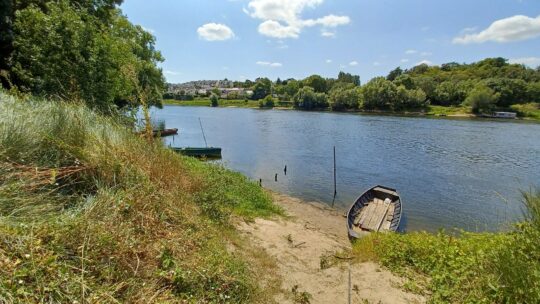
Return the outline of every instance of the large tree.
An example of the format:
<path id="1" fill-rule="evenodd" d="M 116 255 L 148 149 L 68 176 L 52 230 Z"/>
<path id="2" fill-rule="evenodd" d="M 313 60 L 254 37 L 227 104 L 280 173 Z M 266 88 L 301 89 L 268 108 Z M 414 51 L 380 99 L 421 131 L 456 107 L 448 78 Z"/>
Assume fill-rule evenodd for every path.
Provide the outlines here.
<path id="1" fill-rule="evenodd" d="M 155 41 L 154 37 L 139 26 L 134 26 L 120 12 L 116 6 L 122 1 L 114 0 L 63 0 L 49 1 L 27 0 L 15 2 L 12 27 L 13 33 L 13 48 L 9 58 L 9 77 L 20 90 L 34 94 L 72 100 L 82 100 L 91 107 L 106 112 L 128 105 L 135 106 L 139 104 L 152 105 L 160 105 L 161 97 L 164 86 L 164 79 L 161 71 L 156 64 L 164 59 L 154 47 Z"/>

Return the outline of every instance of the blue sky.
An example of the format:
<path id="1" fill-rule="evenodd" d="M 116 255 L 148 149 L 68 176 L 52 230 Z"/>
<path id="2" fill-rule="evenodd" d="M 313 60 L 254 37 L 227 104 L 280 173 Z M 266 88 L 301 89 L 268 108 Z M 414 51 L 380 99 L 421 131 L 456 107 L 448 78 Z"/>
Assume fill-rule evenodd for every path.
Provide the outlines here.
<path id="1" fill-rule="evenodd" d="M 409 68 L 420 62 L 435 64 L 450 62 L 472 62 L 488 57 L 503 57 L 532 66 L 540 66 L 540 0 L 154 0 L 126 0 L 121 8 L 131 21 L 142 26 L 157 37 L 156 47 L 161 50 L 166 60 L 162 65 L 167 81 L 175 83 L 203 79 L 227 79 L 239 80 L 267 77 L 272 79 L 303 78 L 314 73 L 327 77 L 336 77 L 340 70 L 360 75 L 363 83 L 376 76 L 383 76 L 396 67 Z"/>

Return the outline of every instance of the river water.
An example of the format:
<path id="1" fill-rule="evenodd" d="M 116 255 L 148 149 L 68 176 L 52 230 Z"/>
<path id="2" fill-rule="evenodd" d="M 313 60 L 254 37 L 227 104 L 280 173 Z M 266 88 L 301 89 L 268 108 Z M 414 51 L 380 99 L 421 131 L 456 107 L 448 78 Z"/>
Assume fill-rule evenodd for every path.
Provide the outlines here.
<path id="1" fill-rule="evenodd" d="M 336 146 L 337 164 L 337 193 L 335 207 L 345 210 L 365 189 L 377 184 L 385 185 L 399 190 L 404 202 L 403 229 L 436 231 L 440 228 L 459 228 L 471 231 L 500 230 L 521 217 L 521 191 L 540 185 L 540 124 L 505 121 L 435 119 L 411 117 L 380 116 L 282 110 L 166 106 L 162 109 L 152 109 L 153 120 L 163 120 L 168 128 L 179 128 L 179 136 L 165 138 L 167 144 L 180 147 L 205 145 L 198 119 L 201 118 L 209 146 L 222 147 L 222 162 L 226 167 L 240 172 L 257 181 L 261 178 L 264 187 L 302 199 L 331 204 L 333 199 L 333 147 Z M 286 164 L 288 170 L 286 176 L 282 173 Z M 278 172 L 278 181 L 273 180 Z"/>

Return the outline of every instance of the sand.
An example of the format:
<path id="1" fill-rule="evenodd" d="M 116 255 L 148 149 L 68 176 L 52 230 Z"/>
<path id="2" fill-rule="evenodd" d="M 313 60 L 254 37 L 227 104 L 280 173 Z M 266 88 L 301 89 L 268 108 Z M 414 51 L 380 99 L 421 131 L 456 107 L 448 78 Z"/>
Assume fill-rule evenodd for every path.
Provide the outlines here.
<path id="1" fill-rule="evenodd" d="M 409 293 L 400 289 L 404 281 L 387 270 L 372 262 L 349 264 L 348 260 L 342 260 L 326 269 L 321 269 L 321 260 L 328 260 L 324 256 L 334 256 L 339 252 L 350 248 L 350 243 L 347 238 L 344 214 L 319 204 L 306 202 L 284 195 L 274 193 L 273 196 L 276 203 L 284 208 L 289 217 L 272 219 L 257 219 L 252 223 L 239 222 L 239 230 L 250 242 L 264 250 L 269 256 L 275 260 L 277 267 L 277 275 L 281 277 L 281 293 L 277 295 L 275 300 L 279 303 L 295 303 L 293 289 L 296 285 L 296 296 L 301 298 L 302 292 L 309 294 L 310 303 L 348 303 L 349 291 L 349 267 L 351 276 L 351 303 L 425 303 L 425 299 L 421 296 Z"/>

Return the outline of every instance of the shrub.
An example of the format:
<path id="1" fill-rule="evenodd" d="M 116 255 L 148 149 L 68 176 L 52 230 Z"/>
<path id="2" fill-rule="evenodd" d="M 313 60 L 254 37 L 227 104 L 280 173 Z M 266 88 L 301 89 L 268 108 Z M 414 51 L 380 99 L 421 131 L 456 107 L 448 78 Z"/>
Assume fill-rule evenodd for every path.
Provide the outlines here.
<path id="1" fill-rule="evenodd" d="M 270 95 L 267 95 L 265 98 L 259 101 L 259 105 L 261 108 L 264 107 L 269 108 L 273 108 L 275 104 L 274 98 Z"/>
<path id="2" fill-rule="evenodd" d="M 472 112 L 476 114 L 484 113 L 488 113 L 492 112 L 496 105 L 498 99 L 500 95 L 496 93 L 491 89 L 487 87 L 482 85 L 478 85 L 470 92 L 466 99 L 464 103 L 466 105 L 471 106 Z"/>
<path id="3" fill-rule="evenodd" d="M 216 107 L 220 104 L 218 104 L 219 100 L 218 96 L 216 94 L 212 94 L 210 98 L 211 105 L 212 107 Z"/>
<path id="4" fill-rule="evenodd" d="M 306 110 L 318 109 L 322 109 L 327 108 L 329 104 L 328 105 L 327 97 L 325 93 L 315 93 L 314 89 L 308 86 L 304 86 L 294 95 L 293 100 L 293 104 L 295 108 Z"/>
<path id="5" fill-rule="evenodd" d="M 329 95 L 329 99 L 331 106 L 332 110 L 340 111 L 341 110 L 353 109 L 357 109 L 361 103 L 362 99 L 362 95 L 359 88 L 355 87 L 356 88 L 351 88 L 345 89 L 337 88 L 332 90 Z"/>
<path id="6" fill-rule="evenodd" d="M 420 283 L 431 295 L 430 302 L 435 303 L 540 303 L 540 230 L 540 190 L 535 193 L 523 193 L 527 214 L 525 222 L 517 224 L 513 231 L 497 233 L 467 233 L 449 234 L 442 231 L 435 235 L 424 232 L 416 232 L 404 234 L 387 233 L 383 234 L 373 234 L 358 241 L 353 247 L 354 254 L 359 260 L 375 259 L 393 271 L 407 275 L 411 282 Z M 426 275 L 428 280 L 420 279 Z"/>

